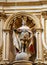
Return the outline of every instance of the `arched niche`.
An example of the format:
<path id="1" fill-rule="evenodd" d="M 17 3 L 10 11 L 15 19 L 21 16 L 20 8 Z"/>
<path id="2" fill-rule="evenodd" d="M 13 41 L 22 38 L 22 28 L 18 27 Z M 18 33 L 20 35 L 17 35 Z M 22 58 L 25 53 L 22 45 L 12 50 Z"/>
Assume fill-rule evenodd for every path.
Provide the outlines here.
<path id="1" fill-rule="evenodd" d="M 36 31 L 37 31 L 37 36 L 39 36 L 37 37 L 38 40 L 37 40 L 37 57 L 36 57 L 37 59 L 42 60 L 43 56 L 42 56 L 42 44 L 41 43 L 42 40 L 41 39 L 42 26 L 41 26 L 41 23 L 37 16 L 29 14 L 27 12 L 18 12 L 18 13 L 13 14 L 9 16 L 9 18 L 6 21 L 4 25 L 4 29 L 3 32 L 5 33 L 3 35 L 4 35 L 4 46 L 3 46 L 4 49 L 3 50 L 4 52 L 3 52 L 3 59 L 8 60 L 9 59 L 9 54 L 11 54 L 13 56 L 13 54 L 15 52 L 9 53 L 10 51 L 9 51 L 11 49 L 12 52 L 12 48 L 14 50 L 13 43 L 10 44 L 10 40 L 9 39 L 10 39 L 10 34 L 14 34 L 12 32 L 13 29 L 11 30 L 10 25 L 13 24 L 14 22 L 16 22 L 17 17 L 21 19 L 21 17 L 25 17 L 31 21 L 30 23 L 32 22 L 32 24 L 31 25 L 29 24 L 31 26 L 32 24 L 35 24 L 36 25 L 29 28 L 35 28 Z M 38 46 L 41 46 L 41 49 L 40 50 Z M 11 45 L 12 44 L 12 47 L 10 48 Z M 39 55 L 39 52 L 40 52 L 40 55 Z M 14 59 L 14 57 L 11 58 Z M 21 23 L 20 21 L 19 23 Z M 7 41 L 5 39 L 7 39 Z M 5 44 L 6 41 L 6 44 Z M 21 25 L 19 27 L 21 26 Z M 19 28 L 17 27 L 17 28 Z M 12 39 L 12 37 L 11 38 Z M 6 45 L 8 45 L 6 46 Z M 6 47 L 8 47 L 6 48 Z M 28 20 L 27 20 L 28 21 Z M 27 23 L 27 22 L 26 22 Z M 12 25 L 13 26 L 13 25 Z M 11 31 L 11 32 L 10 32 Z M 12 36 L 12 35 L 11 35 Z M 40 37 L 40 38 L 39 37 Z M 9 42 L 8 41 L 9 41 Z M 39 42 L 40 41 L 40 42 Z M 39 43 L 39 44 L 38 44 Z M 11 60 L 11 59 L 10 60 Z"/>
<path id="2" fill-rule="evenodd" d="M 15 19 L 15 17 L 20 16 L 27 16 L 34 20 L 35 25 L 36 23 L 36 28 L 42 28 L 39 18 L 37 16 L 29 14 L 25 12 L 20 12 L 13 14 L 9 16 L 9 17 L 6 21 L 4 25 L 4 29 L 8 29 L 10 24 L 11 24 L 13 19 Z"/>

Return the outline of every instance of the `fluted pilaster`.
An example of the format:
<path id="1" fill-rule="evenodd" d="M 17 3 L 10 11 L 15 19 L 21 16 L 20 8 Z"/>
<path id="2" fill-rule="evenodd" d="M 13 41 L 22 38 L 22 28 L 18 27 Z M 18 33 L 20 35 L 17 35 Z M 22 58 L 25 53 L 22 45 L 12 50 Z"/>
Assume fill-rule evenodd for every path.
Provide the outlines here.
<path id="1" fill-rule="evenodd" d="M 7 30 L 3 30 L 3 60 L 8 60 L 9 52 L 9 31 Z"/>

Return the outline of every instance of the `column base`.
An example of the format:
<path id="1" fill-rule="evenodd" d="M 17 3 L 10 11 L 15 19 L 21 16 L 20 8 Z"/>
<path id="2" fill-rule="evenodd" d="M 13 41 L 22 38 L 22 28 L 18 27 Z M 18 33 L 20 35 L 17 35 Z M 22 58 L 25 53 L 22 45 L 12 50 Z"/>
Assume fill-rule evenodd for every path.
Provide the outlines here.
<path id="1" fill-rule="evenodd" d="M 7 60 L 2 60 L 1 62 L 0 60 L 0 65 L 5 65 L 9 64 L 9 61 Z"/>
<path id="2" fill-rule="evenodd" d="M 37 65 L 44 65 L 44 63 L 42 59 L 35 59 L 35 60 L 34 64 Z"/>

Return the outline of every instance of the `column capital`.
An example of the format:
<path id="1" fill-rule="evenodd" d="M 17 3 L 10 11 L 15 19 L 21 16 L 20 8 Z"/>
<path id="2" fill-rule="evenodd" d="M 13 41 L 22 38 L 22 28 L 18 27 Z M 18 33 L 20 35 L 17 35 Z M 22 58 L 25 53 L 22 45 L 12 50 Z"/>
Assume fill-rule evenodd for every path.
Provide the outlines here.
<path id="1" fill-rule="evenodd" d="M 41 28 L 36 28 L 37 33 L 38 32 L 42 32 L 44 30 Z"/>
<path id="2" fill-rule="evenodd" d="M 0 17 L 3 18 L 1 17 L 6 18 L 7 18 L 7 15 L 3 12 L 1 13 L 0 11 Z"/>
<path id="3" fill-rule="evenodd" d="M 47 17 L 47 11 L 43 11 L 42 14 L 42 15 L 46 21 Z"/>
<path id="4" fill-rule="evenodd" d="M 1 31 L 8 32 L 11 30 L 9 29 L 4 29 Z"/>

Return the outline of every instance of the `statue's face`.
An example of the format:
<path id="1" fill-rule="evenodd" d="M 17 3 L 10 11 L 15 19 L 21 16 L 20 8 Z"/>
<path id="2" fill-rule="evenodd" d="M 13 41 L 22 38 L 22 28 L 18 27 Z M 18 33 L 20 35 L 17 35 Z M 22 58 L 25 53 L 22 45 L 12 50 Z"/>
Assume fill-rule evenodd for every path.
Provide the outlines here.
<path id="1" fill-rule="evenodd" d="M 25 32 L 24 37 L 27 38 L 29 37 L 29 33 L 27 32 Z"/>
<path id="2" fill-rule="evenodd" d="M 20 38 L 21 39 L 26 39 L 30 37 L 28 32 L 24 31 L 26 32 L 21 32 L 20 36 L 19 34 Z"/>

